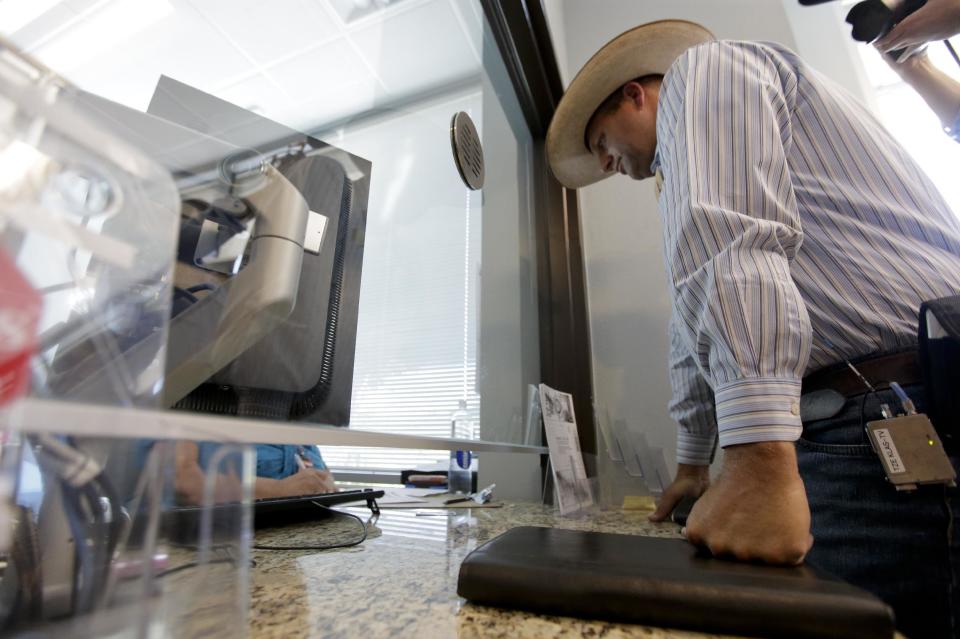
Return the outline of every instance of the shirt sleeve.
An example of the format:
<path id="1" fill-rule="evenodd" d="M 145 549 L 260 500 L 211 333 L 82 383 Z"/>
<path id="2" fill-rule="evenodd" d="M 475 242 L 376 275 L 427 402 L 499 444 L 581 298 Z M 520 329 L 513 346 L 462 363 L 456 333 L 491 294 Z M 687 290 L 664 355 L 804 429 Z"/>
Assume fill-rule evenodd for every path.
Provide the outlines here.
<path id="1" fill-rule="evenodd" d="M 304 451 L 314 468 L 318 470 L 327 470 L 327 466 L 322 456 L 320 449 L 315 445 L 308 446 L 304 446 Z"/>
<path id="2" fill-rule="evenodd" d="M 667 268 L 672 287 L 677 332 L 713 393 L 720 446 L 798 438 L 802 429 L 799 413 L 801 378 L 809 358 L 811 330 L 805 305 L 790 275 L 790 266 L 803 238 L 787 157 L 791 141 L 791 112 L 795 105 L 797 79 L 791 67 L 772 50 L 755 43 L 715 42 L 693 48 L 680 57 L 664 79 L 657 118 L 658 148 L 664 180 L 661 207 L 664 218 Z"/>
<path id="3" fill-rule="evenodd" d="M 669 373 L 673 394 L 669 407 L 670 416 L 679 424 L 677 443 L 677 461 L 684 464 L 699 465 L 709 465 L 713 459 L 717 442 L 717 428 L 713 392 L 701 373 L 678 331 L 676 315 L 673 315 L 669 327 L 670 348 L 669 365 Z"/>
<path id="4" fill-rule="evenodd" d="M 282 479 L 295 473 L 297 468 L 293 455 L 296 448 L 295 446 L 259 444 L 255 446 L 256 468 L 256 476 L 274 479 Z"/>

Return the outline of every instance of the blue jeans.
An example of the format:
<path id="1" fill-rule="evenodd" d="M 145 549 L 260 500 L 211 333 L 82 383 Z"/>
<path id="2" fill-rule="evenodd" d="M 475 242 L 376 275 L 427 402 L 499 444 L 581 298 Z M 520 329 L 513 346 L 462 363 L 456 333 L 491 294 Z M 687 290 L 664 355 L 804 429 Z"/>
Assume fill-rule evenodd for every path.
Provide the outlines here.
<path id="1" fill-rule="evenodd" d="M 960 637 L 960 523 L 953 520 L 960 515 L 960 490 L 939 485 L 922 486 L 914 492 L 899 492 L 886 481 L 882 466 L 861 428 L 861 397 L 850 398 L 835 417 L 805 423 L 802 437 L 797 443 L 798 462 L 811 509 L 814 544 L 806 562 L 879 596 L 895 610 L 898 629 L 911 639 Z M 882 391 L 867 398 L 863 422 L 881 419 L 879 406 L 882 401 L 897 409 L 899 405 L 892 391 Z M 922 413 L 924 405 L 923 386 L 907 386 L 905 390 Z M 960 455 L 952 450 L 951 461 L 960 470 Z"/>

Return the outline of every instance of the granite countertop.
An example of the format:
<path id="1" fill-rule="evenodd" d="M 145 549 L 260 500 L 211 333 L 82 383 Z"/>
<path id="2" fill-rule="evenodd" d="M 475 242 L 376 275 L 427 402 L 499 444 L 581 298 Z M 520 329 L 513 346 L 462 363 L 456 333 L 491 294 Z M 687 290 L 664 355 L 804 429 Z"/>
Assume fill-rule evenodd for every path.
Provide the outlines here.
<path id="1" fill-rule="evenodd" d="M 460 561 L 474 548 L 512 527 L 528 525 L 678 538 L 680 529 L 674 524 L 654 524 L 647 521 L 647 511 L 598 512 L 582 518 L 561 518 L 553 507 L 516 503 L 497 508 L 411 510 L 385 509 L 369 530 L 368 539 L 359 546 L 329 551 L 253 550 L 255 565 L 250 576 L 250 635 L 254 638 L 283 637 L 419 637 L 497 638 L 502 637 L 635 637 L 658 638 L 708 637 L 704 634 L 502 610 L 469 604 L 455 594 Z M 304 524 L 257 532 L 256 544 L 273 546 L 320 545 L 352 538 L 360 533 L 358 521 L 339 516 L 324 525 Z M 365 519 L 371 514 L 365 507 L 347 509 Z"/>

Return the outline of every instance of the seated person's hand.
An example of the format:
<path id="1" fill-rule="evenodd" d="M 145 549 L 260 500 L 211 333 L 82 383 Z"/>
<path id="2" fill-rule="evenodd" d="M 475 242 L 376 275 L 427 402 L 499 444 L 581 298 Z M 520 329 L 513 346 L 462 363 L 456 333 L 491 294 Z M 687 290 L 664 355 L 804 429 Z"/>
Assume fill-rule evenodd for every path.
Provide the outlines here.
<path id="1" fill-rule="evenodd" d="M 297 473 L 277 481 L 277 496 L 294 496 L 337 492 L 335 481 L 332 473 L 328 470 L 320 470 L 310 467 L 300 468 Z M 258 478 L 258 483 L 263 479 Z"/>
<path id="2" fill-rule="evenodd" d="M 298 472 L 282 479 L 275 479 L 267 477 L 256 477 L 254 484 L 254 499 L 319 494 L 337 492 L 334 476 L 329 470 L 321 470 L 305 464 Z M 178 442 L 176 449 L 176 462 L 175 485 L 177 501 L 182 504 L 197 505 L 203 503 L 204 490 L 208 477 L 198 464 L 198 445 L 193 442 Z M 242 494 L 242 484 L 236 474 L 217 473 L 213 480 L 213 500 L 217 503 L 236 501 L 240 499 Z"/>

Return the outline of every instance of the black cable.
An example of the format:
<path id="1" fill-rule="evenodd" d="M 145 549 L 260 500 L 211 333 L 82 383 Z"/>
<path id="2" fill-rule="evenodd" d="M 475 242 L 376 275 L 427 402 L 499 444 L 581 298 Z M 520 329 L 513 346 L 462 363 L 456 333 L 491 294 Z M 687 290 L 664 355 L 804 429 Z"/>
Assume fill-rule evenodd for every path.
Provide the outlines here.
<path id="1" fill-rule="evenodd" d="M 192 294 L 201 291 L 215 291 L 218 287 L 212 283 L 204 282 L 189 287 L 184 290 Z"/>
<path id="2" fill-rule="evenodd" d="M 111 560 L 123 531 L 123 522 L 122 518 L 123 506 L 120 497 L 107 476 L 105 472 L 101 472 L 94 480 L 102 496 L 108 501 L 110 508 L 110 515 L 111 519 L 108 523 L 108 554 Z"/>
<path id="3" fill-rule="evenodd" d="M 342 183 L 341 197 L 333 265 L 327 308 L 326 326 L 321 355 L 321 369 L 319 378 L 312 388 L 294 395 L 290 413 L 290 420 L 302 419 L 312 414 L 325 404 L 332 388 L 339 317 L 344 284 L 344 275 L 346 267 L 346 245 L 348 241 L 353 208 L 353 184 L 344 171 Z"/>
<path id="4" fill-rule="evenodd" d="M 95 605 L 101 603 L 102 598 L 106 596 L 110 569 L 117 546 L 123 533 L 122 506 L 120 498 L 105 472 L 101 472 L 83 488 L 94 516 L 94 530 L 91 536 L 96 542 L 98 550 L 95 554 L 96 561 L 95 565 L 96 583 L 92 585 L 94 592 Z M 104 510 L 104 500 L 109 511 Z"/>
<path id="5" fill-rule="evenodd" d="M 335 510 L 316 502 L 311 502 L 316 506 L 331 513 L 347 516 L 358 521 L 362 529 L 362 536 L 357 540 L 352 541 L 339 544 L 307 546 L 273 546 L 254 544 L 251 548 L 259 550 L 294 551 L 305 550 L 322 551 L 343 548 L 353 547 L 362 544 L 367 538 L 368 534 L 367 525 L 369 521 L 375 521 L 379 510 L 376 506 L 375 500 L 370 507 L 374 513 L 368 522 L 364 522 L 362 518 L 352 513 Z"/>
<path id="6" fill-rule="evenodd" d="M 108 593 L 108 584 L 110 577 L 110 568 L 114 558 L 114 554 L 123 534 L 122 506 L 120 498 L 103 471 L 89 483 L 97 500 L 92 504 L 92 508 L 103 517 L 98 523 L 96 534 L 98 542 L 102 544 L 102 550 L 98 559 L 98 583 L 95 588 L 94 607 L 101 605 Z M 103 510 L 103 505 L 100 500 L 106 500 L 109 508 L 109 520 Z"/>
<path id="7" fill-rule="evenodd" d="M 43 446 L 38 436 L 27 436 L 33 451 L 41 472 L 53 477 L 60 488 L 62 507 L 73 542 L 73 558 L 74 562 L 71 589 L 70 613 L 75 614 L 86 611 L 85 602 L 81 596 L 84 586 L 91 584 L 95 558 L 91 556 L 90 548 L 86 545 L 87 535 L 86 518 L 81 503 L 79 491 L 60 475 L 59 470 L 51 464 L 55 462 L 63 463 L 63 459 L 59 456 L 54 448 Z M 66 442 L 72 441 L 68 437 Z"/>
<path id="8" fill-rule="evenodd" d="M 71 607 L 73 615 L 87 611 L 86 602 L 83 596 L 86 587 L 93 581 L 94 561 L 87 543 L 87 532 L 82 520 L 82 510 L 78 491 L 65 481 L 61 480 L 61 487 L 63 507 L 70 531 L 74 541 L 74 574 Z"/>
<path id="9" fill-rule="evenodd" d="M 867 437 L 865 427 L 866 427 L 865 416 L 865 406 L 867 399 L 870 395 L 878 393 L 885 390 L 890 390 L 889 382 L 884 382 L 885 386 L 878 385 L 873 389 L 868 391 L 862 396 L 860 410 L 860 429 L 864 437 L 866 437 L 869 444 L 869 437 Z"/>
<path id="10" fill-rule="evenodd" d="M 222 558 L 212 559 L 204 563 L 194 562 L 188 562 L 160 572 L 155 575 L 156 578 L 162 578 L 185 570 L 213 564 L 229 563 L 232 564 L 236 563 L 235 558 L 231 557 L 224 557 Z M 250 559 L 250 568 L 256 567 L 256 562 Z"/>
<path id="11" fill-rule="evenodd" d="M 82 569 L 78 566 L 78 579 L 74 602 L 78 612 L 88 612 L 105 592 L 114 550 L 122 528 L 119 516 L 121 506 L 119 497 L 102 470 L 99 474 L 82 485 L 76 487 L 62 479 L 64 503 L 76 549 L 86 555 L 82 559 Z M 75 438 L 69 435 L 64 442 L 79 453 L 80 449 Z M 83 526 L 87 534 L 77 535 L 76 526 Z M 104 499 L 109 507 L 109 521 L 104 508 Z"/>
<path id="12" fill-rule="evenodd" d="M 957 53 L 948 39 L 944 39 L 943 42 L 954 59 L 956 63 L 960 66 L 960 57 Z"/>
<path id="13" fill-rule="evenodd" d="M 860 422 L 859 426 L 861 431 L 864 431 L 865 427 L 865 406 L 868 396 L 876 392 L 875 390 L 869 390 L 864 393 L 861 400 L 860 411 Z"/>
<path id="14" fill-rule="evenodd" d="M 191 304 L 196 303 L 199 299 L 189 289 L 185 289 L 177 287 L 174 287 L 174 297 L 181 297 L 187 300 Z"/>
<path id="15" fill-rule="evenodd" d="M 88 528 L 89 532 L 88 539 L 92 546 L 92 573 L 90 582 L 84 584 L 85 593 L 83 599 L 87 607 L 83 610 L 92 610 L 95 602 L 105 589 L 111 561 L 109 524 L 101 500 L 101 495 L 94 481 L 92 481 L 79 488 L 80 496 L 86 500 L 88 515 L 91 520 Z"/>

